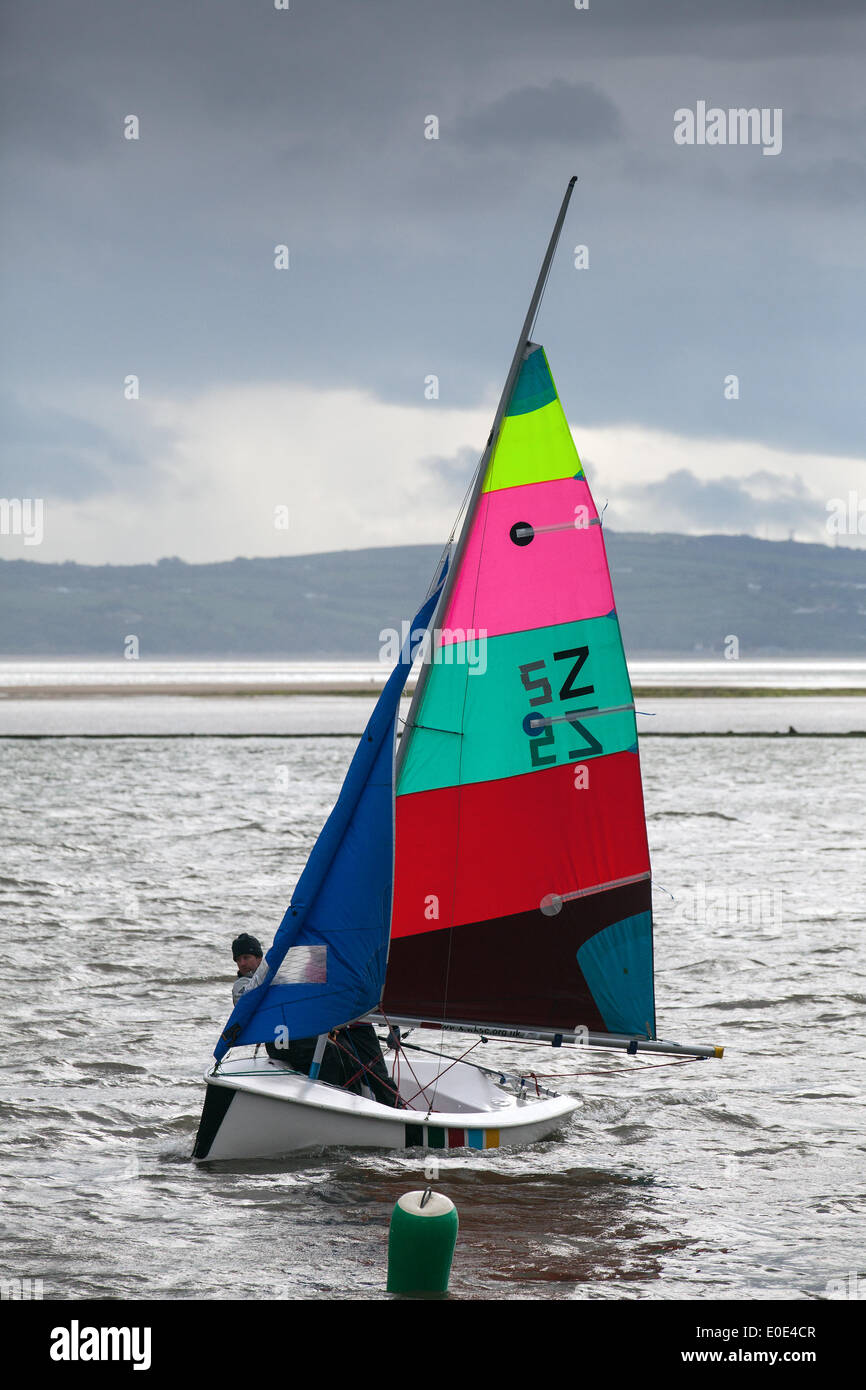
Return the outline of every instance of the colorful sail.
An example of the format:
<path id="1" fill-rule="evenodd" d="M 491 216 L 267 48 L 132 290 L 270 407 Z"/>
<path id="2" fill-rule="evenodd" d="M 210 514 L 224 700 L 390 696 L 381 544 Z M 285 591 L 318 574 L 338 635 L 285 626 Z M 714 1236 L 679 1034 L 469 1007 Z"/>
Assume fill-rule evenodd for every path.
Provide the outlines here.
<path id="1" fill-rule="evenodd" d="M 396 793 L 396 865 L 390 954 L 384 1004 L 386 1014 L 474 1023 L 655 1036 L 650 872 L 633 700 L 610 579 L 601 526 L 542 347 L 528 343 L 473 514 L 432 648 L 430 669 L 403 736 Z"/>
<path id="2" fill-rule="evenodd" d="M 379 1004 L 386 970 L 391 909 L 394 849 L 393 779 L 395 731 L 400 698 L 418 646 L 423 639 L 444 580 L 444 569 L 435 589 L 415 617 L 398 662 L 384 688 L 354 756 L 336 804 L 313 849 L 262 967 L 262 981 L 241 996 L 213 1052 L 218 1061 L 231 1046 L 316 1036 L 368 1012 Z"/>

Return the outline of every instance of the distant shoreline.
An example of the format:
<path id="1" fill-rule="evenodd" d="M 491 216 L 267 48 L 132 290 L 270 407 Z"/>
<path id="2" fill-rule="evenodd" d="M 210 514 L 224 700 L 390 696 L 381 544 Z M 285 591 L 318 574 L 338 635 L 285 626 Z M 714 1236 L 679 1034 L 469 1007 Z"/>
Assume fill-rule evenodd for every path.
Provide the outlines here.
<path id="1" fill-rule="evenodd" d="M 108 683 L 48 685 L 0 685 L 0 699 L 23 700 L 154 696 L 242 698 L 247 697 L 347 696 L 373 698 L 381 693 L 384 682 L 372 682 L 365 686 L 336 679 L 331 681 L 311 683 L 289 681 L 271 685 L 225 682 L 188 682 L 133 684 Z M 866 697 L 866 687 L 804 687 L 688 685 L 649 685 L 633 687 L 634 699 L 701 698 L 731 698 Z M 407 695 L 413 687 L 407 686 Z"/>

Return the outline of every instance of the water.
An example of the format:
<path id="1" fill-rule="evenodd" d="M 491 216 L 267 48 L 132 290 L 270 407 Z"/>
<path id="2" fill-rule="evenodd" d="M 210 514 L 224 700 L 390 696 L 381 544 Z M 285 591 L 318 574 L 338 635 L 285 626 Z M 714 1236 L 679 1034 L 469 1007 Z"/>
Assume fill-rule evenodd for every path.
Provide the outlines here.
<path id="1" fill-rule="evenodd" d="M 307 736 L 328 734 L 357 737 L 362 733 L 376 702 L 374 696 L 348 695 L 227 696 L 131 695 L 120 698 L 109 696 L 66 697 L 55 699 L 10 698 L 0 701 L 0 737 L 141 735 Z M 677 697 L 637 698 L 638 729 L 641 739 L 659 734 L 750 733 L 785 734 L 792 729 L 802 734 L 866 734 L 866 694 L 859 696 Z M 406 719 L 409 701 L 401 702 L 401 718 Z"/>
<path id="2" fill-rule="evenodd" d="M 130 662 L 0 661 L 0 736 L 104 735 L 270 735 L 274 736 L 361 735 L 388 667 L 377 662 Z M 801 661 L 637 661 L 629 666 L 634 685 L 646 688 L 709 688 L 731 692 L 723 695 L 637 697 L 640 737 L 660 734 L 759 733 L 866 734 L 866 661 Z M 751 697 L 735 693 L 743 688 L 787 693 Z M 801 690 L 823 691 L 827 694 L 803 696 Z M 409 700 L 402 701 L 401 714 L 405 719 Z"/>
<path id="3" fill-rule="evenodd" d="M 5 740 L 0 795 L 0 895 L 6 967 L 2 1105 L 7 1141 L 2 1162 L 5 1209 L 4 1276 L 43 1278 L 46 1299 L 383 1298 L 388 1219 L 397 1195 L 423 1184 L 427 1154 L 332 1151 L 271 1163 L 193 1165 L 190 1160 L 209 1052 L 230 1010 L 230 938 L 243 929 L 269 939 L 353 753 L 348 739 L 316 738 Z M 561 1136 L 525 1150 L 439 1155 L 439 1185 L 458 1205 L 461 1228 L 451 1287 L 456 1299 L 822 1299 L 862 1266 L 864 913 L 862 887 L 866 745 L 861 739 L 683 738 L 645 740 L 642 756 L 655 879 L 657 1004 L 661 1035 L 725 1044 L 723 1061 L 652 1064 L 566 1049 L 520 1048 L 520 1066 L 560 1077 L 552 1084 L 584 1100 Z M 514 1046 L 491 1042 L 475 1051 L 487 1065 L 515 1066 Z M 444 1046 L 454 1053 L 472 1041 L 451 1037 Z"/>
<path id="4" fill-rule="evenodd" d="M 175 687 L 180 694 L 185 687 L 209 685 L 217 690 L 290 689 L 297 693 L 334 686 L 355 694 L 382 687 L 393 663 L 389 655 L 386 661 L 348 661 L 126 660 L 119 658 L 111 660 L 0 660 L 0 692 L 49 693 L 64 690 L 72 692 L 105 688 L 120 692 L 157 687 Z M 832 689 L 852 688 L 866 692 L 866 661 L 792 658 L 771 660 L 629 660 L 632 683 L 637 686 L 703 686 Z"/>

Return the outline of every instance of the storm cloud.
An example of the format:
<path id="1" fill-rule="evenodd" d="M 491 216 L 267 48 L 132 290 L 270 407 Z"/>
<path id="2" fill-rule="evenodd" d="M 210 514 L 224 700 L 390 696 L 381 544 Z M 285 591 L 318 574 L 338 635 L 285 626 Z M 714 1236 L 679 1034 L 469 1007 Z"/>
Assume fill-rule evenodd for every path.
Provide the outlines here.
<path id="1" fill-rule="evenodd" d="M 196 401 L 240 400 L 245 390 L 271 402 L 285 386 L 330 400 L 333 392 L 359 393 L 382 412 L 424 409 L 427 445 L 392 463 L 395 494 L 412 472 L 422 494 L 432 475 L 426 461 L 447 447 L 467 464 L 487 437 L 484 427 L 454 442 L 443 413 L 492 414 L 553 219 L 569 176 L 579 180 L 537 325 L 578 443 L 595 430 L 636 430 L 694 441 L 691 472 L 709 486 L 707 441 L 858 461 L 849 486 L 863 486 L 864 18 L 860 4 L 732 1 L 723 8 L 677 0 L 659 7 L 632 0 L 583 10 L 523 0 L 295 0 L 285 12 L 241 0 L 46 0 L 5 15 L 3 175 L 4 367 L 16 440 L 2 486 L 72 499 L 186 477 L 223 486 L 240 448 L 199 429 Z M 673 142 L 674 110 L 700 101 L 783 111 L 784 148 L 773 160 L 754 147 L 679 147 Z M 99 535 L 75 525 L 67 558 L 99 560 Z M 678 484 L 667 501 L 683 508 L 683 526 L 713 508 Z M 332 546 L 375 543 L 357 526 L 331 519 Z M 804 502 L 786 488 L 783 473 L 776 501 L 793 525 Z M 141 409 L 125 409 L 122 383 L 132 372 L 142 383 Z M 365 515 L 364 479 L 347 469 L 352 504 Z M 304 448 L 287 449 L 287 470 L 302 469 Z M 275 247 L 289 247 L 289 269 L 274 269 Z M 438 400 L 425 402 L 424 381 L 437 376 Z M 138 118 L 139 138 L 125 140 L 126 117 Z M 155 559 L 161 551 L 156 529 L 146 542 Z M 740 392 L 728 398 L 724 383 L 733 373 Z M 211 462 L 195 453 L 207 434 Z M 222 555 L 232 534 L 212 538 Z"/>

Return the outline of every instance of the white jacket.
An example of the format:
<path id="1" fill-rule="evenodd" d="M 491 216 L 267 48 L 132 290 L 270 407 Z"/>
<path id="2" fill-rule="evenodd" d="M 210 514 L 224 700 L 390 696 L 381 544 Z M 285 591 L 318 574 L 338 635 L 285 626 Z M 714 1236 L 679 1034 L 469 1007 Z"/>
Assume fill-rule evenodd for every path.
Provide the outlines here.
<path id="1" fill-rule="evenodd" d="M 248 989 L 258 987 L 268 975 L 268 968 L 263 958 L 261 962 L 253 974 L 246 976 L 239 976 L 232 984 L 232 1000 L 235 1005 L 241 995 L 245 993 Z"/>

